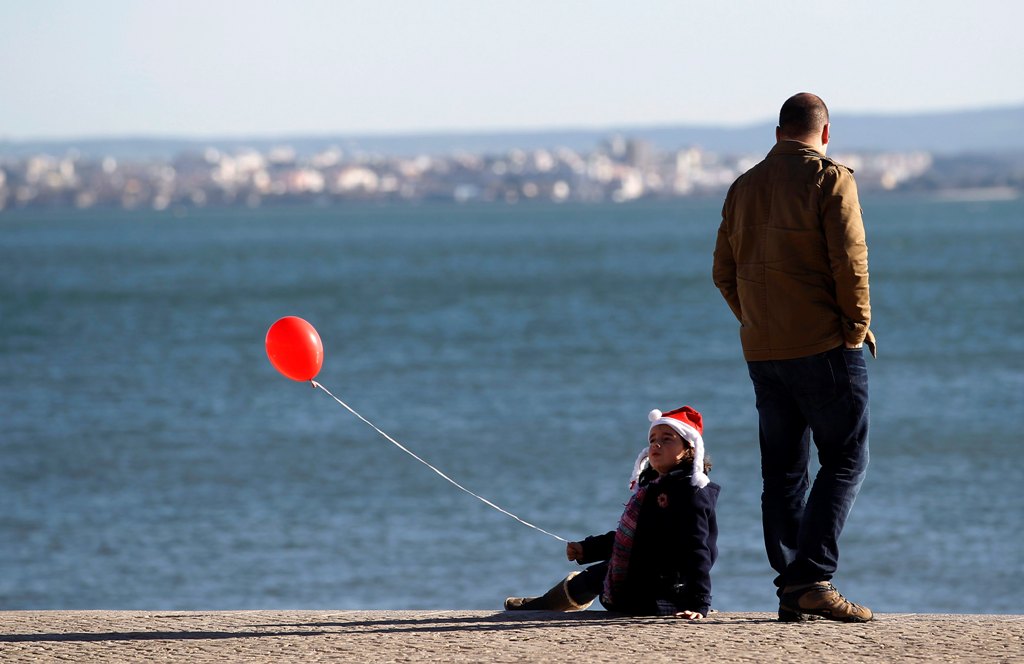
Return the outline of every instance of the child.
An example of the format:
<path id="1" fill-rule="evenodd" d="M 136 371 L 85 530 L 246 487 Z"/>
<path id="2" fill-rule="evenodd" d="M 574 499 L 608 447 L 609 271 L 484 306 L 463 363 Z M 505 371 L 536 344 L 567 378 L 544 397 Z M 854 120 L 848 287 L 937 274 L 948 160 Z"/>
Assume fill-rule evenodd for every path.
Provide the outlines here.
<path id="1" fill-rule="evenodd" d="M 615 531 L 566 544 L 567 558 L 581 564 L 598 562 L 581 572 L 574 572 L 540 598 L 507 598 L 505 610 L 584 610 L 598 597 L 607 610 L 636 615 L 667 615 L 695 620 L 708 616 L 711 600 L 710 571 L 717 556 L 717 523 L 715 511 L 720 486 L 710 481 L 706 474 L 712 463 L 705 459 L 701 415 L 688 405 L 667 413 L 655 409 L 649 414 L 650 426 L 646 466 L 638 457 L 636 470 L 639 474 L 631 497 Z"/>

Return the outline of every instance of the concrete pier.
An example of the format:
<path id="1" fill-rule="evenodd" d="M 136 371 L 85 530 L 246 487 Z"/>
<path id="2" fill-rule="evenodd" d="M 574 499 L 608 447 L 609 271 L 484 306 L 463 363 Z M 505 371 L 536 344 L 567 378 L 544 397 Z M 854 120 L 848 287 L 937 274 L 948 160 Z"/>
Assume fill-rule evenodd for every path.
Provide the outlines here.
<path id="1" fill-rule="evenodd" d="M 49 662 L 187 662 L 210 661 L 251 662 L 563 662 L 577 664 L 654 661 L 731 662 L 980 662 L 1024 662 L 1024 615 L 988 615 L 879 614 L 868 624 L 846 624 L 824 621 L 782 625 L 769 613 L 715 613 L 702 622 L 660 618 L 626 618 L 598 611 L 576 613 L 464 611 L 438 611 L 252 611 L 230 612 L 54 611 L 0 611 L 0 661 Z"/>

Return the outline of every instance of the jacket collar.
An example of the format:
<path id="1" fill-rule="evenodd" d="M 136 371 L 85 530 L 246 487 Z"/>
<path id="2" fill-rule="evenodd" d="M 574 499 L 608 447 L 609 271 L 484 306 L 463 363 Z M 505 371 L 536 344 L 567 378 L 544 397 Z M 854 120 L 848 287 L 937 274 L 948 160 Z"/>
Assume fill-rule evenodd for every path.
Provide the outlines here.
<path id="1" fill-rule="evenodd" d="M 818 157 L 823 157 L 824 155 L 809 144 L 793 140 L 779 140 L 768 154 L 769 156 L 782 155 L 798 155 Z"/>
<path id="2" fill-rule="evenodd" d="M 647 485 L 668 480 L 673 481 L 683 479 L 688 481 L 693 471 L 693 466 L 692 462 L 684 461 L 664 475 L 660 475 L 650 466 L 642 472 L 639 481 L 641 486 Z"/>

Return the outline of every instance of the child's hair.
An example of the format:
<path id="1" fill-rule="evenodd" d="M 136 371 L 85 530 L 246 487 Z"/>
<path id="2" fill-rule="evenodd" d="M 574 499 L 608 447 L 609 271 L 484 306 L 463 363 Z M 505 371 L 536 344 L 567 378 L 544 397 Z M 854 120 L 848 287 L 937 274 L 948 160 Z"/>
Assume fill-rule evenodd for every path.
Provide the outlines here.
<path id="1" fill-rule="evenodd" d="M 686 461 L 691 463 L 694 461 L 695 453 L 695 449 L 692 447 L 686 447 L 681 461 Z M 710 456 L 705 453 L 703 467 L 704 465 L 703 471 L 706 475 L 709 472 L 713 464 Z"/>

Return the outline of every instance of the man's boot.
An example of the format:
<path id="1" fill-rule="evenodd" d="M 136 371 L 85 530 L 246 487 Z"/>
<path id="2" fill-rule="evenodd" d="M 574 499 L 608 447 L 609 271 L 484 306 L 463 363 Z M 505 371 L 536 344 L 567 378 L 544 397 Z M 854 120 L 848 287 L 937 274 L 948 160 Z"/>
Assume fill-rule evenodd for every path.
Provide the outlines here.
<path id="1" fill-rule="evenodd" d="M 783 592 L 780 599 L 779 620 L 785 622 L 802 621 L 816 617 L 845 622 L 866 622 L 872 620 L 873 616 L 871 609 L 851 602 L 841 595 L 830 582 L 824 581 L 807 586 L 795 587 Z"/>
<path id="2" fill-rule="evenodd" d="M 510 597 L 505 600 L 504 607 L 506 611 L 523 610 L 570 611 L 579 611 L 587 609 L 593 602 L 596 595 L 579 601 L 571 596 L 568 589 L 568 582 L 580 572 L 571 572 L 568 576 L 553 587 L 540 597 Z"/>

